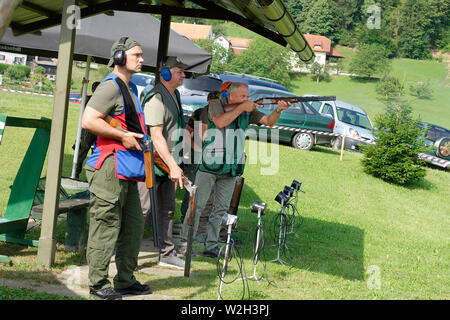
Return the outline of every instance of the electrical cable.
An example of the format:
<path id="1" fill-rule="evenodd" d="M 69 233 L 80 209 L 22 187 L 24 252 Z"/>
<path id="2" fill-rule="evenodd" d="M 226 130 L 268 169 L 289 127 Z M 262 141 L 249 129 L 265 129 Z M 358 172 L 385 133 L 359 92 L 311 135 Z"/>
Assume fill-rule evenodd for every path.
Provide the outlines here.
<path id="1" fill-rule="evenodd" d="M 217 273 L 219 278 L 222 283 L 227 285 L 233 283 L 240 278 L 242 280 L 243 288 L 242 293 L 241 300 L 244 300 L 247 292 L 248 298 L 250 300 L 250 292 L 244 266 L 244 261 L 242 256 L 238 248 L 234 246 L 234 241 L 230 238 L 230 243 L 227 243 L 220 248 L 217 260 Z M 222 256 L 221 258 L 222 252 L 227 245 L 230 245 L 229 258 L 226 267 L 228 270 L 230 262 L 235 258 L 237 265 L 239 271 L 235 278 L 230 281 L 225 281 L 226 269 L 224 274 L 223 265 L 223 262 L 221 262 Z M 222 301 L 223 299 L 222 295 L 219 289 L 219 297 Z M 223 273 L 225 277 L 221 277 Z"/>

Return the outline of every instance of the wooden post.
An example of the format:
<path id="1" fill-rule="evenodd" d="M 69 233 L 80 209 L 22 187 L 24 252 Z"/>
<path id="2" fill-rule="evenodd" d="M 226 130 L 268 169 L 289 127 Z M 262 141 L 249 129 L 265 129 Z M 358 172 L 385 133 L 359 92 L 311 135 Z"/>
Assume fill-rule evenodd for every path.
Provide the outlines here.
<path id="1" fill-rule="evenodd" d="M 7 1 L 0 1 L 0 40 L 1 40 L 13 17 L 15 12 L 20 5 L 21 5 L 23 0 L 9 0 Z"/>
<path id="2" fill-rule="evenodd" d="M 170 30 L 171 16 L 167 13 L 163 13 L 161 16 L 159 39 L 157 57 L 157 61 L 155 71 L 155 84 L 160 82 L 160 64 L 163 57 L 167 56 L 168 52 L 169 39 L 170 35 Z"/>
<path id="3" fill-rule="evenodd" d="M 56 76 L 56 85 L 54 97 L 53 111 L 50 140 L 45 190 L 45 195 L 41 233 L 39 240 L 37 260 L 37 264 L 49 268 L 53 265 L 55 257 L 56 247 L 55 232 L 57 215 L 59 203 L 59 194 L 61 173 L 65 139 L 68 105 L 68 101 L 71 79 L 73 55 L 73 51 L 75 36 L 75 27 L 71 20 L 74 17 L 68 9 L 76 5 L 76 0 L 64 0 L 62 15 L 60 37 L 58 55 L 58 62 Z"/>
<path id="4" fill-rule="evenodd" d="M 345 143 L 345 139 L 347 130 L 345 128 L 344 133 L 342 139 L 341 147 L 340 160 L 341 162 L 343 158 L 344 147 Z"/>

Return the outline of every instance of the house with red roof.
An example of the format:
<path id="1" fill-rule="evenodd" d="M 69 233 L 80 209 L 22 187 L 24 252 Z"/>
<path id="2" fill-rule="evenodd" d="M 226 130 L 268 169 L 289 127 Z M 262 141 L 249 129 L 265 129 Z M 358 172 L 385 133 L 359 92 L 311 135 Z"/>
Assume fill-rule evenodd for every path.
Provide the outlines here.
<path id="1" fill-rule="evenodd" d="M 325 65 L 327 60 L 332 57 L 337 58 L 344 58 L 344 56 L 334 49 L 331 44 L 332 44 L 330 39 L 324 36 L 308 34 L 303 34 L 306 40 L 315 54 L 315 61 L 322 65 Z"/>
<path id="2" fill-rule="evenodd" d="M 185 23 L 179 23 L 171 22 L 171 29 L 175 31 L 181 35 L 192 41 L 196 41 L 202 39 L 213 39 L 212 25 L 193 24 Z"/>

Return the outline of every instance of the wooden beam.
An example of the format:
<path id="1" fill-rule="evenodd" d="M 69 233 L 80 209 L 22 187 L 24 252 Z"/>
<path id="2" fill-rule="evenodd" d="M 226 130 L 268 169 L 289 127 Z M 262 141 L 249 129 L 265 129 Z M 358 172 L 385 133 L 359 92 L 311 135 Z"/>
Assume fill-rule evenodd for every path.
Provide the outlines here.
<path id="1" fill-rule="evenodd" d="M 64 0 L 62 15 L 61 26 L 58 55 L 58 63 L 56 75 L 56 84 L 54 96 L 53 111 L 49 149 L 44 201 L 43 216 L 37 259 L 38 266 L 43 266 L 48 269 L 54 264 L 56 248 L 56 241 L 55 237 L 56 223 L 59 201 L 60 183 L 66 131 L 66 125 L 68 109 L 68 98 L 70 89 L 73 57 L 73 52 L 76 27 L 70 27 L 67 22 L 71 15 L 67 11 L 68 7 L 76 4 L 76 0 Z"/>
<path id="2" fill-rule="evenodd" d="M 41 6 L 35 4 L 28 1 L 23 1 L 21 7 L 27 10 L 32 11 L 41 15 L 48 17 L 58 16 L 59 15 L 58 13 L 45 8 Z"/>
<path id="3" fill-rule="evenodd" d="M 40 30 L 62 24 L 61 23 L 61 14 L 57 14 L 50 17 L 47 17 L 41 20 L 26 24 L 16 25 L 13 29 L 14 35 L 17 36 L 28 33 L 33 33 Z M 82 19 L 87 17 L 96 15 L 108 11 L 113 10 L 117 6 L 122 4 L 125 8 L 128 4 L 133 5 L 137 3 L 142 0 L 130 0 L 126 1 L 118 0 L 113 0 L 106 2 L 97 4 L 93 4 L 80 10 L 80 18 Z"/>
<path id="4" fill-rule="evenodd" d="M 121 11 L 141 12 L 153 14 L 168 14 L 172 16 L 178 16 L 198 18 L 231 21 L 244 27 L 285 47 L 287 43 L 284 38 L 277 33 L 270 30 L 242 16 L 215 4 L 210 1 L 198 0 L 190 0 L 195 3 L 204 6 L 205 9 L 182 8 L 167 6 L 160 6 L 144 4 L 138 4 L 120 3 L 113 9 Z"/>

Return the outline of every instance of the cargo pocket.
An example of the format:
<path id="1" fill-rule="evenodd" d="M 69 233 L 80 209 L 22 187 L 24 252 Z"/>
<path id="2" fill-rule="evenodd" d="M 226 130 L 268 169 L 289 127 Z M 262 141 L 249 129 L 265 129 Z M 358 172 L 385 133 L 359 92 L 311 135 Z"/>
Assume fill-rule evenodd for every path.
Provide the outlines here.
<path id="1" fill-rule="evenodd" d="M 109 156 L 109 157 L 105 159 L 100 169 L 98 170 L 91 168 L 86 168 L 86 176 L 88 180 L 89 186 L 89 191 L 97 197 L 103 200 L 112 204 L 116 204 L 118 203 L 121 190 L 119 179 L 116 178 L 115 173 L 115 162 L 113 156 Z"/>

